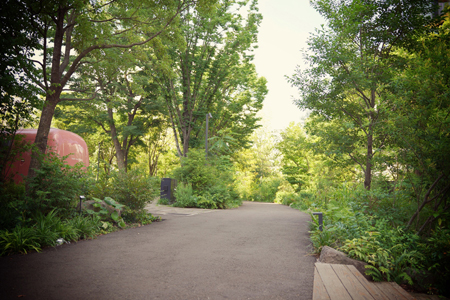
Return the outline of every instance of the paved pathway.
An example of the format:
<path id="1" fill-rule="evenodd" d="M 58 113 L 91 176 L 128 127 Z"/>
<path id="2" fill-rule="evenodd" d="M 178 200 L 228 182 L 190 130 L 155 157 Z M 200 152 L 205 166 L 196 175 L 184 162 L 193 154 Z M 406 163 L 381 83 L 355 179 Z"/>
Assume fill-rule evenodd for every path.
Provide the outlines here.
<path id="1" fill-rule="evenodd" d="M 34 253 L 23 256 L 0 257 L 0 299 L 7 299 L 112 299 L 312 299 L 314 257 L 309 255 L 308 222 L 310 216 L 283 205 L 246 202 L 238 209 L 208 211 L 204 210 L 181 210 L 159 206 L 147 207 L 151 212 L 162 216 L 163 221 L 146 226 L 105 235 L 95 239 L 47 249 L 42 253 Z"/>

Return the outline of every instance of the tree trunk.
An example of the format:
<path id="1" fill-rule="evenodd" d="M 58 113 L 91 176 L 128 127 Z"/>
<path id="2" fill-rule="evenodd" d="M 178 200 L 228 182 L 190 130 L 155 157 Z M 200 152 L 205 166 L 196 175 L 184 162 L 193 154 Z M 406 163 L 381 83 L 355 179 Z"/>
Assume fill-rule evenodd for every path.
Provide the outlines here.
<path id="1" fill-rule="evenodd" d="M 120 171 L 125 171 L 126 173 L 127 168 L 125 160 L 125 156 L 119 140 L 117 135 L 117 131 L 115 125 L 113 117 L 113 113 L 112 108 L 108 108 L 108 113 L 109 123 L 111 138 L 115 147 L 117 164 Z"/>
<path id="2" fill-rule="evenodd" d="M 35 140 L 35 144 L 38 150 L 32 152 L 31 157 L 30 165 L 27 178 L 32 179 L 35 175 L 35 169 L 39 169 L 40 163 L 39 156 L 45 153 L 47 147 L 48 137 L 54 112 L 60 95 L 55 93 L 51 96 L 47 96 L 46 101 L 41 116 Z"/>
<path id="3" fill-rule="evenodd" d="M 40 165 L 39 156 L 45 153 L 51 124 L 56 106 L 60 100 L 60 97 L 62 90 L 60 70 L 61 52 L 64 36 L 64 18 L 66 11 L 60 8 L 57 12 L 57 18 L 55 21 L 56 26 L 55 31 L 55 36 L 53 41 L 54 45 L 52 60 L 50 82 L 51 83 L 49 88 L 46 92 L 46 97 L 39 124 L 35 140 L 35 144 L 37 147 L 37 151 L 32 152 L 30 164 L 27 176 L 29 180 L 35 176 L 35 169 L 39 169 Z M 47 70 L 43 70 L 44 74 Z"/>
<path id="4" fill-rule="evenodd" d="M 372 165 L 373 145 L 373 135 L 370 133 L 367 137 L 367 147 L 366 162 L 365 175 L 364 186 L 366 190 L 370 190 L 371 188 L 372 174 Z"/>

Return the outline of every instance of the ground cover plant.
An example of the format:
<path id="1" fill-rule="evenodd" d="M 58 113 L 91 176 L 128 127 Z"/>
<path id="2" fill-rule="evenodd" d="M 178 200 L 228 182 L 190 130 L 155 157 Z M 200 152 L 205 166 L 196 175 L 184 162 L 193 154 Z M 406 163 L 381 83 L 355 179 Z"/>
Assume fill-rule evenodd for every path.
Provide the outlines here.
<path id="1" fill-rule="evenodd" d="M 363 186 L 353 187 L 344 184 L 339 188 L 331 188 L 327 193 L 315 194 L 303 197 L 293 192 L 289 197 L 294 200 L 289 206 L 309 213 L 312 219 L 310 231 L 314 252 L 320 253 L 322 246 L 329 246 L 344 252 L 351 257 L 368 263 L 366 274 L 370 275 L 376 281 L 394 281 L 400 284 L 407 285 L 421 292 L 448 295 L 447 285 L 450 267 L 450 233 L 448 220 L 441 220 L 440 225 L 430 230 L 424 235 L 419 235 L 406 227 L 408 216 L 413 213 L 410 203 L 411 199 L 404 198 L 404 191 L 391 192 L 381 189 L 365 190 Z M 317 217 L 312 215 L 313 212 L 323 212 L 323 231 L 320 231 Z M 283 198 L 289 198 L 283 193 Z"/>
<path id="2" fill-rule="evenodd" d="M 25 183 L 16 184 L 12 180 L 4 182 L 1 186 L 0 200 L 1 206 L 0 255 L 7 255 L 17 253 L 25 254 L 31 251 L 40 251 L 46 247 L 53 247 L 65 242 L 69 243 L 83 239 L 94 238 L 99 235 L 130 227 L 145 225 L 160 220 L 144 210 L 145 205 L 151 201 L 155 194 L 159 183 L 158 179 L 146 177 L 137 172 L 122 174 L 113 173 L 107 182 L 97 182 L 91 173 L 82 170 L 81 166 L 70 167 L 64 163 L 64 158 L 59 158 L 54 154 L 50 153 L 42 157 L 41 168 L 36 172 L 36 176 L 28 181 L 28 192 Z M 93 200 L 92 209 L 79 211 L 79 197 L 83 194 Z M 122 202 L 117 201 L 111 197 L 106 196 L 102 200 L 91 195 L 104 193 L 117 196 Z M 106 209 L 105 205 L 112 208 L 112 212 Z"/>

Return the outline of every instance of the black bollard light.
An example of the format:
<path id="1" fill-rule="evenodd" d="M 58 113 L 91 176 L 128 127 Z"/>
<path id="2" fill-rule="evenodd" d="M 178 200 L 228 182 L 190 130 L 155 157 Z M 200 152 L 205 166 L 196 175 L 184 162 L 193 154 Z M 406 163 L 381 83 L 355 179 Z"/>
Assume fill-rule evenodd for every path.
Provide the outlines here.
<path id="1" fill-rule="evenodd" d="M 319 217 L 319 230 L 322 231 L 323 231 L 323 216 L 322 212 L 313 212 L 313 215 L 318 215 Z"/>
<path id="2" fill-rule="evenodd" d="M 79 197 L 80 199 L 80 211 L 79 212 L 81 216 L 82 206 L 82 201 L 85 200 L 85 196 L 81 196 Z"/>

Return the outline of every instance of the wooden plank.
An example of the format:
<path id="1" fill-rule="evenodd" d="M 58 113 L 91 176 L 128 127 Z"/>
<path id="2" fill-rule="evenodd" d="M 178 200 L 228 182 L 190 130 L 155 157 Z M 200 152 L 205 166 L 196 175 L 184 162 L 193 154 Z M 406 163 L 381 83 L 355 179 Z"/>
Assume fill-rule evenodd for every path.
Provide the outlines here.
<path id="1" fill-rule="evenodd" d="M 327 292 L 320 276 L 318 273 L 317 268 L 315 268 L 314 272 L 314 276 L 313 295 L 313 300 L 330 300 L 330 298 Z"/>
<path id="2" fill-rule="evenodd" d="M 364 287 L 371 295 L 374 299 L 386 299 L 386 296 L 381 292 L 377 286 L 373 285 L 373 283 L 368 281 L 356 268 L 356 267 L 352 265 L 347 265 L 348 268 L 352 273 L 355 277 Z"/>
<path id="3" fill-rule="evenodd" d="M 393 282 L 374 282 L 373 284 L 379 288 L 383 293 L 386 297 L 387 299 L 396 300 L 398 299 L 405 300 L 415 299 L 413 297 L 408 294 L 406 295 L 400 292 L 392 283 Z M 395 282 L 394 284 L 398 286 Z"/>
<path id="4" fill-rule="evenodd" d="M 412 296 L 400 286 L 395 282 L 388 282 L 392 287 L 393 289 L 397 290 L 398 293 L 401 294 L 407 299 L 413 300 L 415 298 Z"/>
<path id="5" fill-rule="evenodd" d="M 370 300 L 374 300 L 374 298 L 369 292 L 359 281 L 354 275 L 347 265 L 341 265 L 334 264 L 332 267 L 339 278 L 352 298 L 353 299 Z"/>
<path id="6" fill-rule="evenodd" d="M 411 292 L 409 293 L 414 299 L 419 300 L 433 300 L 448 299 L 446 298 L 440 298 L 439 296 L 435 295 L 430 295 L 422 293 L 415 293 Z"/>
<path id="7" fill-rule="evenodd" d="M 316 263 L 315 265 L 318 272 L 326 289 L 331 300 L 352 300 L 346 289 L 333 269 L 330 264 Z"/>

